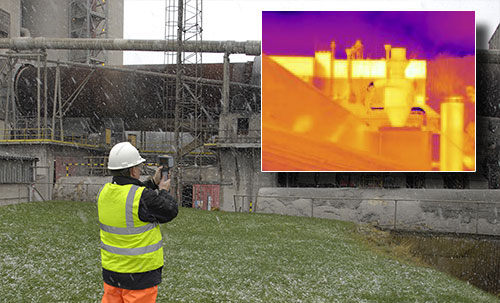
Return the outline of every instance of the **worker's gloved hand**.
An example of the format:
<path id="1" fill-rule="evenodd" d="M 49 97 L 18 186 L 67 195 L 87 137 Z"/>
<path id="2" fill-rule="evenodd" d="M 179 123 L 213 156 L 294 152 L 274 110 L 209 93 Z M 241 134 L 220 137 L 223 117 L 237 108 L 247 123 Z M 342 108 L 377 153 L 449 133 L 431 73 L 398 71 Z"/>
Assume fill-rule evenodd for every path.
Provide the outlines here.
<path id="1" fill-rule="evenodd" d="M 156 185 L 159 185 L 161 177 L 161 170 L 163 167 L 164 166 L 160 166 L 156 171 L 153 177 L 153 180 Z"/>
<path id="2" fill-rule="evenodd" d="M 171 184 L 170 173 L 165 177 L 161 179 L 160 184 L 159 182 L 158 186 L 160 190 L 165 189 L 163 190 L 169 191 L 170 189 Z"/>

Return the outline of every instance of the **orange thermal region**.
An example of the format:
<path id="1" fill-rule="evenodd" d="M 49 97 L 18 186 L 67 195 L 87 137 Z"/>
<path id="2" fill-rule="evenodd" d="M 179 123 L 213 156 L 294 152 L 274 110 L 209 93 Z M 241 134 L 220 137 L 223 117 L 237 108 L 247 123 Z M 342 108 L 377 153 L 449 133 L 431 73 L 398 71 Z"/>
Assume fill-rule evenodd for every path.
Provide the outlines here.
<path id="1" fill-rule="evenodd" d="M 364 58 L 362 42 L 358 40 L 352 47 L 346 49 L 346 58 L 341 59 L 335 58 L 334 44 L 332 41 L 332 51 L 318 51 L 312 56 L 287 56 L 263 55 L 262 63 L 262 171 L 475 171 L 475 89 L 470 80 L 474 73 L 474 56 L 463 58 L 407 59 L 407 48 L 384 45 L 385 57 L 376 59 Z"/>

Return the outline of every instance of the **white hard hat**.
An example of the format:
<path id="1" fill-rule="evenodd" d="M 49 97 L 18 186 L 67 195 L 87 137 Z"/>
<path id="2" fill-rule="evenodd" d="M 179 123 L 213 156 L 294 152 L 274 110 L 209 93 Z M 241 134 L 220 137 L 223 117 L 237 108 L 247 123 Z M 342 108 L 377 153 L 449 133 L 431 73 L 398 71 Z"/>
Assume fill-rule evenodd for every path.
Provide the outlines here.
<path id="1" fill-rule="evenodd" d="M 129 142 L 122 142 L 117 144 L 110 150 L 108 162 L 108 169 L 112 170 L 116 170 L 128 168 L 135 166 L 146 161 L 145 159 L 141 157 L 138 150 Z"/>

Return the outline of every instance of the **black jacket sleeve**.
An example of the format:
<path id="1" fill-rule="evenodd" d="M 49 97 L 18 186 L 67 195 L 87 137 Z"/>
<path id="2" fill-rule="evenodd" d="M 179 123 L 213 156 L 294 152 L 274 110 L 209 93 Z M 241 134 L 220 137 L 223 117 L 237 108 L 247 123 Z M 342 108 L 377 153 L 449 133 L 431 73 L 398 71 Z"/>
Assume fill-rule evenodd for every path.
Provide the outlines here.
<path id="1" fill-rule="evenodd" d="M 152 178 L 144 182 L 143 183 L 144 186 L 150 189 L 158 189 L 158 186 L 154 183 Z"/>
<path id="2" fill-rule="evenodd" d="M 176 217 L 178 213 L 178 208 L 177 201 L 165 190 L 161 190 L 158 192 L 150 187 L 145 189 L 142 194 L 139 204 L 138 214 L 141 221 L 154 223 L 156 222 L 161 223 L 165 223 L 170 221 Z M 148 187 L 146 183 L 146 187 Z"/>

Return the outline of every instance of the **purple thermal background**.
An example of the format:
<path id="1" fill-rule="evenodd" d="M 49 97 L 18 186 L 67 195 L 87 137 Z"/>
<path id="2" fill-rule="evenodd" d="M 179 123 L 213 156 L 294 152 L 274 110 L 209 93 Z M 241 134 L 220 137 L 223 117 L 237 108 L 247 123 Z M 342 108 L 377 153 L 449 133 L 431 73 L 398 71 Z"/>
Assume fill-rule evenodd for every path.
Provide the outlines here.
<path id="1" fill-rule="evenodd" d="M 269 55 L 292 55 L 313 56 L 315 50 L 330 50 L 330 41 L 336 41 L 336 58 L 346 58 L 345 49 L 352 46 L 359 38 L 364 46 L 364 57 L 375 59 L 385 57 L 384 44 L 390 44 L 394 47 L 406 47 L 408 59 L 432 59 L 439 55 L 461 57 L 475 54 L 475 11 L 417 11 L 361 12 L 357 11 L 349 12 L 325 12 L 321 11 L 303 12 L 281 12 L 263 11 L 262 16 L 262 44 L 263 53 Z"/>

